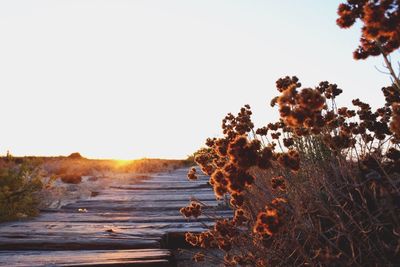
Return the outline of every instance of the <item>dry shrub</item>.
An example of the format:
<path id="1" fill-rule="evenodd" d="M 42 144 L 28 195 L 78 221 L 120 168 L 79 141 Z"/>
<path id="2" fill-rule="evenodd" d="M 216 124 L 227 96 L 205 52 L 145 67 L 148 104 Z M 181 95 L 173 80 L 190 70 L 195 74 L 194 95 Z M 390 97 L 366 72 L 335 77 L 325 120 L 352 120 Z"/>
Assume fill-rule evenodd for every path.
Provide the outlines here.
<path id="1" fill-rule="evenodd" d="M 16 164 L 15 159 L 7 158 L 3 158 L 0 162 L 0 222 L 25 218 L 31 216 L 37 215 L 39 211 L 38 209 L 39 199 L 38 193 L 41 191 L 44 185 L 41 180 L 36 167 L 26 163 L 22 164 Z"/>
<path id="2" fill-rule="evenodd" d="M 364 59 L 370 56 L 382 55 L 394 83 L 382 89 L 385 100 L 384 106 L 375 110 L 368 104 L 358 99 L 352 100 L 353 107 L 338 107 L 335 100 L 343 91 L 336 85 L 325 81 L 313 88 L 303 88 L 297 77 L 285 77 L 278 80 L 275 85 L 280 94 L 271 101 L 271 106 L 278 106 L 280 120 L 255 129 L 251 119 L 252 112 L 249 105 L 244 106 L 236 116 L 229 114 L 222 120 L 223 137 L 208 139 L 205 147 L 196 152 L 195 160 L 205 174 L 210 175 L 210 182 L 217 198 L 229 198 L 233 211 L 232 218 L 217 218 L 195 203 L 180 210 L 185 217 L 210 216 L 215 219 L 215 226 L 201 233 L 186 233 L 186 239 L 191 245 L 203 248 L 219 249 L 225 252 L 225 257 L 215 259 L 227 266 L 305 266 L 400 266 L 400 83 L 387 55 L 400 47 L 400 2 L 394 0 L 350 1 L 339 6 L 337 24 L 343 28 L 351 27 L 358 18 L 363 23 L 360 47 L 354 53 L 355 59 Z M 205 254 L 193 258 L 200 261 L 213 256 Z M 195 171 L 191 170 L 188 175 L 191 180 L 196 179 Z"/>
<path id="3" fill-rule="evenodd" d="M 186 238 L 190 244 L 204 248 L 218 248 L 226 252 L 225 258 L 220 260 L 226 265 L 272 266 L 313 265 L 335 266 L 342 265 L 375 265 L 400 263 L 400 160 L 399 139 L 390 122 L 392 115 L 393 99 L 398 99 L 400 95 L 393 87 L 382 88 L 387 100 L 385 106 L 374 111 L 369 105 L 357 99 L 353 101 L 354 109 L 336 107 L 335 98 L 343 92 L 334 84 L 322 81 L 316 88 L 302 88 L 297 77 L 285 77 L 277 81 L 277 88 L 280 94 L 271 102 L 279 108 L 281 119 L 256 130 L 251 120 L 250 105 L 245 105 L 236 116 L 228 114 L 222 124 L 224 137 L 206 140 L 207 147 L 197 151 L 195 159 L 204 173 L 210 175 L 210 182 L 218 199 L 229 196 L 234 218 L 217 218 L 214 227 L 202 233 L 187 233 Z M 180 209 L 184 217 L 213 216 L 201 211 L 201 205 L 192 202 L 190 206 Z M 195 169 L 190 169 L 188 179 L 196 179 Z"/>
<path id="4" fill-rule="evenodd" d="M 61 181 L 65 183 L 72 184 L 79 184 L 82 180 L 82 176 L 78 174 L 65 174 L 61 176 Z"/>

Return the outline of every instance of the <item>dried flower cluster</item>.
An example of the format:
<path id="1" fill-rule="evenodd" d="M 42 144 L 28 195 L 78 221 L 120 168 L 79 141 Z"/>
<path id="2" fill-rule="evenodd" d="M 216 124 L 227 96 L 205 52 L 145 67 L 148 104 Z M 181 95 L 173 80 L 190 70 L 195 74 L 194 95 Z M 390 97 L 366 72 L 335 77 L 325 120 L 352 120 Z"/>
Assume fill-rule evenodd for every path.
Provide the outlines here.
<path id="1" fill-rule="evenodd" d="M 271 236 L 277 233 L 283 225 L 285 210 L 284 206 L 281 204 L 286 203 L 286 200 L 282 198 L 276 198 L 271 201 L 270 205 L 267 205 L 264 210 L 258 213 L 257 220 L 254 226 L 253 231 L 256 233 L 263 235 Z"/>
<path id="2" fill-rule="evenodd" d="M 400 1 L 396 0 L 375 0 L 371 1 L 367 0 L 348 0 L 347 3 L 340 4 L 337 12 L 339 16 L 336 23 L 343 28 L 348 28 L 354 25 L 357 19 L 361 20 L 363 25 L 361 30 L 362 34 L 360 40 L 360 45 L 354 53 L 354 59 L 364 59 L 370 56 L 376 56 L 382 54 L 389 54 L 400 47 Z"/>
<path id="3" fill-rule="evenodd" d="M 351 230 L 341 229 L 350 217 L 361 222 L 373 214 L 383 214 L 377 217 L 380 223 L 392 222 L 394 211 L 400 208 L 398 204 L 381 207 L 379 203 L 397 203 L 399 187 L 392 179 L 400 174 L 399 125 L 400 114 L 399 93 L 394 87 L 386 87 L 382 89 L 385 99 L 385 105 L 375 110 L 368 104 L 358 99 L 353 100 L 353 108 L 337 107 L 335 100 L 342 92 L 337 85 L 324 81 L 314 88 L 302 88 L 298 78 L 288 76 L 277 80 L 276 85 L 279 94 L 271 103 L 279 107 L 280 121 L 255 129 L 250 117 L 251 113 L 249 105 L 244 106 L 236 116 L 229 114 L 224 118 L 222 125 L 224 136 L 220 138 L 211 138 L 206 141 L 207 147 L 198 151 L 194 159 L 205 174 L 210 175 L 209 182 L 218 198 L 229 196 L 231 206 L 234 210 L 232 218 L 218 218 L 213 228 L 201 233 L 186 233 L 187 243 L 204 248 L 219 248 L 227 254 L 222 261 L 226 266 L 246 265 L 257 266 L 275 265 L 283 261 L 290 265 L 314 264 L 341 265 L 355 261 L 360 264 L 372 259 L 376 262 L 385 252 L 386 262 L 393 262 L 398 249 L 394 242 L 398 237 L 388 232 L 398 229 L 391 226 L 384 230 L 386 245 L 374 250 L 371 243 L 365 243 L 361 237 L 365 231 L 349 226 Z M 192 204 L 180 210 L 186 217 L 199 216 L 197 209 L 201 206 Z M 295 245 L 308 248 L 307 252 L 300 253 L 300 248 Z M 192 168 L 187 177 L 194 177 L 196 173 Z M 327 203 L 328 207 L 320 207 L 315 203 Z M 381 240 L 378 234 L 367 238 Z M 358 246 L 358 252 L 352 252 L 351 246 Z M 287 257 L 276 257 L 278 252 Z M 308 230 L 311 222 L 315 228 Z M 343 231 L 350 235 L 344 238 Z M 367 224 L 375 225 L 367 220 Z M 323 241 L 327 237 L 329 242 Z"/>
<path id="4" fill-rule="evenodd" d="M 205 174 L 210 175 L 210 183 L 213 187 L 217 197 L 220 198 L 227 194 L 231 195 L 231 204 L 239 207 L 244 204 L 242 191 L 243 192 L 254 183 L 254 176 L 250 173 L 252 168 L 268 169 L 272 167 L 275 162 L 294 171 L 298 171 L 300 167 L 300 163 L 299 154 L 293 149 L 287 151 L 275 152 L 276 143 L 272 142 L 266 146 L 261 140 L 257 138 L 249 139 L 249 133 L 255 134 L 264 135 L 271 134 L 273 139 L 279 140 L 281 134 L 279 131 L 284 125 L 283 123 L 269 124 L 262 128 L 255 130 L 252 122 L 250 118 L 251 113 L 249 105 L 245 105 L 241 110 L 236 117 L 229 113 L 222 122 L 222 126 L 224 137 L 218 138 L 208 139 L 206 143 L 208 148 L 200 150 L 196 155 L 195 160 Z M 284 138 L 284 143 L 288 148 L 294 144 L 293 138 Z M 302 101 L 308 101 L 304 93 Z M 187 176 L 192 176 L 191 170 Z"/>
<path id="5" fill-rule="evenodd" d="M 196 153 L 195 160 L 205 174 L 210 176 L 209 182 L 218 198 L 228 197 L 234 214 L 228 218 L 217 218 L 213 227 L 201 233 L 186 233 L 186 242 L 204 248 L 217 248 L 225 251 L 225 257 L 220 261 L 226 266 L 308 266 L 391 266 L 400 263 L 400 89 L 398 79 L 391 74 L 394 80 L 393 85 L 382 88 L 385 105 L 374 110 L 369 104 L 357 99 L 352 100 L 353 107 L 337 107 L 336 98 L 343 92 L 337 85 L 324 81 L 313 88 L 303 88 L 296 76 L 287 76 L 277 80 L 276 87 L 279 94 L 271 102 L 271 106 L 278 106 L 280 119 L 256 129 L 251 119 L 252 112 L 249 105 L 245 105 L 236 116 L 230 113 L 222 121 L 223 137 L 207 139 L 206 146 Z M 337 24 L 344 29 L 350 27 L 359 19 L 362 23 L 361 46 L 353 53 L 356 60 L 382 54 L 387 62 L 387 55 L 400 47 L 400 0 L 349 0 L 339 6 Z M 192 204 L 180 210 L 186 217 L 199 216 L 196 205 Z M 196 172 L 193 168 L 188 175 L 189 179 L 196 179 Z M 194 260 L 204 260 L 204 254 L 200 254 Z"/>
<path id="6" fill-rule="evenodd" d="M 192 201 L 189 206 L 181 208 L 180 211 L 184 216 L 188 218 L 193 216 L 195 218 L 199 217 L 201 214 L 201 206 L 198 202 Z"/>
<path id="7" fill-rule="evenodd" d="M 390 126 L 391 131 L 396 135 L 396 138 L 400 139 L 400 102 L 396 103 L 395 102 L 392 106 L 393 114 L 392 120 Z"/>
<path id="8" fill-rule="evenodd" d="M 234 242 L 238 240 L 236 239 L 240 236 L 238 230 L 232 221 L 227 219 L 221 219 L 217 220 L 213 228 L 207 231 L 198 234 L 194 233 L 186 233 L 185 236 L 186 241 L 193 246 L 198 246 L 202 248 L 218 248 L 227 252 L 231 250 Z"/>
<path id="9" fill-rule="evenodd" d="M 271 178 L 271 185 L 272 189 L 277 190 L 286 191 L 286 184 L 285 180 L 283 176 L 276 176 Z"/>
<path id="10" fill-rule="evenodd" d="M 198 178 L 196 174 L 197 174 L 196 168 L 193 167 L 193 169 L 192 167 L 187 175 L 188 179 L 191 180 L 197 180 L 197 178 Z"/>

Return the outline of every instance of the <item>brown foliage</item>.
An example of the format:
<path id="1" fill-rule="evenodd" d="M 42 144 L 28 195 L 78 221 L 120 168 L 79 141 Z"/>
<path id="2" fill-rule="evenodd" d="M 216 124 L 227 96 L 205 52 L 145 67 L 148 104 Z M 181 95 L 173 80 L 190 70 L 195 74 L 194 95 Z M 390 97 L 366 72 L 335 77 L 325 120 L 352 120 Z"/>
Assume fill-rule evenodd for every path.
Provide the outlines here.
<path id="1" fill-rule="evenodd" d="M 360 45 L 354 53 L 355 60 L 382 54 L 394 84 L 382 89 L 386 104 L 374 111 L 369 104 L 357 99 L 352 101 L 353 107 L 337 107 L 335 99 L 343 92 L 337 85 L 324 81 L 314 88 L 303 88 L 297 77 L 286 76 L 276 81 L 276 85 L 279 95 L 272 99 L 271 106 L 277 106 L 281 120 L 255 129 L 250 117 L 252 113 L 249 105 L 245 105 L 236 116 L 230 113 L 224 118 L 222 125 L 223 137 L 208 139 L 206 143 L 207 147 L 196 160 L 206 174 L 211 176 L 210 181 L 218 198 L 229 196 L 234 218 L 217 218 L 214 227 L 200 234 L 187 233 L 186 239 L 190 244 L 204 248 L 218 248 L 225 251 L 225 257 L 219 260 L 226 266 L 392 266 L 400 264 L 400 80 L 395 74 L 388 55 L 400 47 L 400 0 L 349 0 L 339 6 L 337 24 L 343 28 L 351 27 L 359 19 L 362 24 Z"/>
<path id="2" fill-rule="evenodd" d="M 251 109 L 247 104 L 236 116 L 229 114 L 223 121 L 224 137 L 206 140 L 207 147 L 198 153 L 196 161 L 205 173 L 211 176 L 210 182 L 218 199 L 228 195 L 233 211 L 232 218 L 216 218 L 215 227 L 199 234 L 188 233 L 186 239 L 190 244 L 204 248 L 218 248 L 226 253 L 225 259 L 220 259 L 226 266 L 243 265 L 257 266 L 278 265 L 359 265 L 392 264 L 398 261 L 400 221 L 399 189 L 400 173 L 400 156 L 398 130 L 399 107 L 397 101 L 397 92 L 387 88 L 383 89 L 386 102 L 385 106 L 374 110 L 367 104 L 358 99 L 353 100 L 354 109 L 336 106 L 335 99 L 343 91 L 334 84 L 322 82 L 315 88 L 302 88 L 297 77 L 285 77 L 276 82 L 279 95 L 275 98 L 281 115 L 280 121 L 255 129 L 250 119 Z M 201 215 L 194 203 L 180 211 L 187 217 Z"/>
<path id="3" fill-rule="evenodd" d="M 354 25 L 355 21 L 359 19 L 362 23 L 360 43 L 359 47 L 354 52 L 354 59 L 364 59 L 370 56 L 376 56 L 382 54 L 387 55 L 400 47 L 400 2 L 397 0 L 376 0 L 372 1 L 362 0 L 348 0 L 347 3 L 340 4 L 337 12 L 339 16 L 336 23 L 343 28 L 348 28 Z"/>

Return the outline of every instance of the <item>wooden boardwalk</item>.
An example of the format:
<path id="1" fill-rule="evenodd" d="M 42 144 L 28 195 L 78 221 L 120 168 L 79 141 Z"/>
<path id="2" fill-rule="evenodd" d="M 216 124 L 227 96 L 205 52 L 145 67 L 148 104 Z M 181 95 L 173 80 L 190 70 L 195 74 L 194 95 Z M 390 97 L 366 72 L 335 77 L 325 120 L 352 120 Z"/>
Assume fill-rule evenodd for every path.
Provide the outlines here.
<path id="1" fill-rule="evenodd" d="M 205 203 L 219 215 L 228 217 L 232 212 L 221 207 L 220 203 L 216 202 L 212 189 L 207 185 L 208 177 L 200 176 L 198 181 L 191 182 L 186 179 L 187 169 L 179 169 L 169 173 L 162 173 L 149 178 L 136 178 L 114 181 L 100 191 L 98 195 L 66 205 L 59 209 L 42 212 L 40 216 L 28 221 L 13 222 L 0 224 L 0 266 L 173 266 L 173 260 L 170 250 L 171 242 L 165 235 L 169 233 L 180 233 L 188 231 L 200 231 L 212 223 L 207 217 L 200 217 L 200 221 L 189 221 L 183 218 L 179 212 L 179 208 L 187 205 L 192 196 Z"/>

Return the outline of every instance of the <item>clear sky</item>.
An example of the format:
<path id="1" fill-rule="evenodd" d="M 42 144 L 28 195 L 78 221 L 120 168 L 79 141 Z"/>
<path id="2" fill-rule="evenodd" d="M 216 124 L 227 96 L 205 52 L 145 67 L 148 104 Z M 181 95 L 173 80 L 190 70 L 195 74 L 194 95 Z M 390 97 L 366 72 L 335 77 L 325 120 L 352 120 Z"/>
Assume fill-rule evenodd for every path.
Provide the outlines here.
<path id="1" fill-rule="evenodd" d="M 383 103 L 380 88 L 389 83 L 389 77 L 375 70 L 383 64 L 380 57 L 357 62 L 352 59 L 352 52 L 358 43 L 359 29 L 341 30 L 336 25 L 336 8 L 341 1 L 290 1 L 180 0 L 46 0 L 0 0 L 0 104 L 1 110 L 0 155 L 9 150 L 15 155 L 66 155 L 77 150 L 87 157 L 128 159 L 142 157 L 182 158 L 198 149 L 207 137 L 220 135 L 220 123 L 226 113 L 238 111 L 241 106 L 248 103 L 253 107 L 255 124 L 259 126 L 276 118 L 277 111 L 268 106 L 270 99 L 276 95 L 275 80 L 286 75 L 297 75 L 305 86 L 315 86 L 319 81 L 326 80 L 336 83 L 345 90 L 338 104 L 348 104 L 352 98 L 359 97 L 376 105 Z"/>

